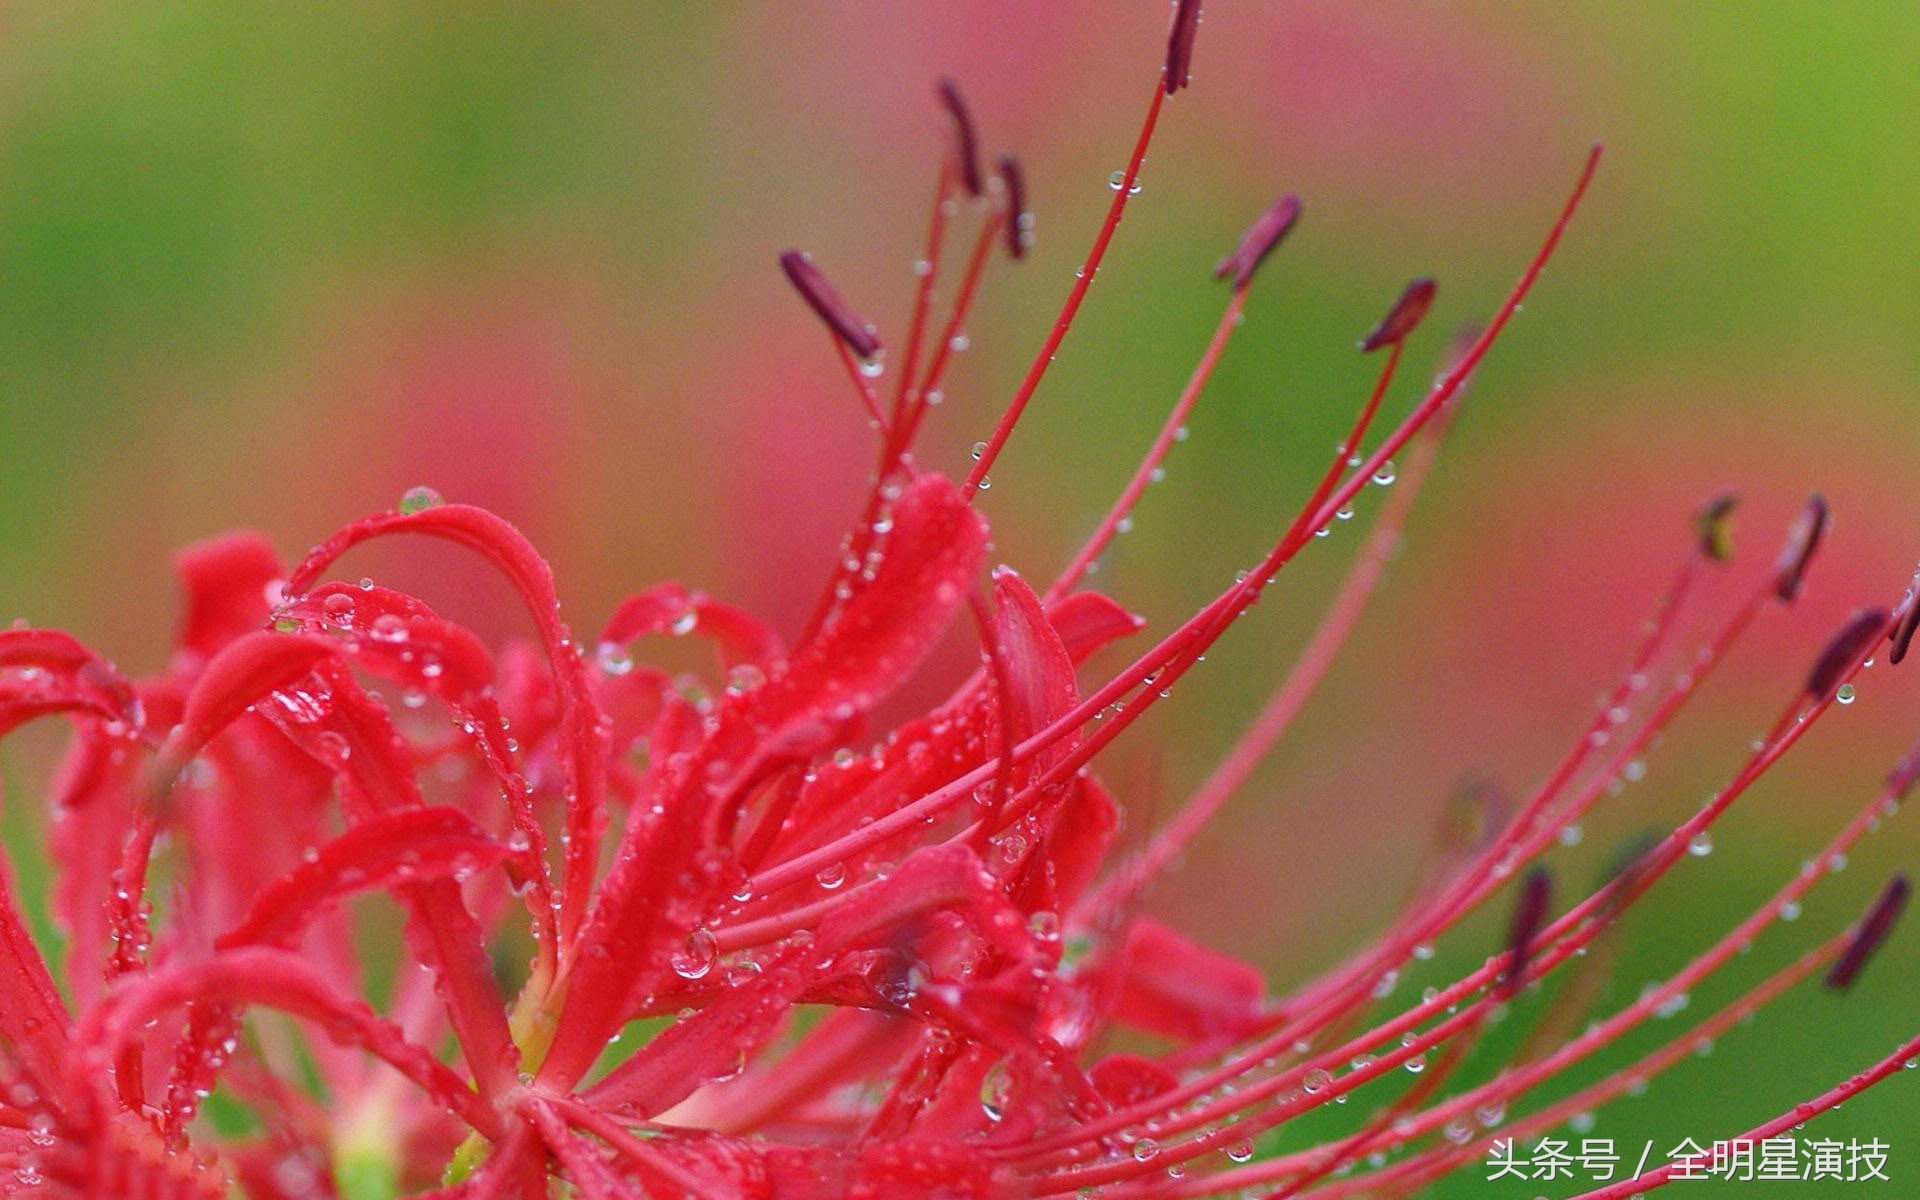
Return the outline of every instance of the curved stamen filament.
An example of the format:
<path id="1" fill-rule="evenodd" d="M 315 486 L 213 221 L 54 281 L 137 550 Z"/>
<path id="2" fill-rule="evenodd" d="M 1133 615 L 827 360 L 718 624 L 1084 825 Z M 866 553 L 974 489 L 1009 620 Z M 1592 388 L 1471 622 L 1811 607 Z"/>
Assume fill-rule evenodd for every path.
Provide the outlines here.
<path id="1" fill-rule="evenodd" d="M 1083 547 L 1047 591 L 1044 598 L 1049 604 L 1072 591 L 1083 579 L 1123 526 L 1179 437 L 1235 331 L 1241 323 L 1249 286 L 1243 284 L 1236 286 L 1206 348 L 1148 452 L 1122 492 Z"/>
<path id="2" fill-rule="evenodd" d="M 962 487 L 968 498 L 975 495 L 1020 419 L 1067 334 L 1122 219 L 1127 203 L 1136 189 L 1141 170 L 1166 94 L 1158 79 L 1133 151 L 1100 229 L 1058 317 Z"/>

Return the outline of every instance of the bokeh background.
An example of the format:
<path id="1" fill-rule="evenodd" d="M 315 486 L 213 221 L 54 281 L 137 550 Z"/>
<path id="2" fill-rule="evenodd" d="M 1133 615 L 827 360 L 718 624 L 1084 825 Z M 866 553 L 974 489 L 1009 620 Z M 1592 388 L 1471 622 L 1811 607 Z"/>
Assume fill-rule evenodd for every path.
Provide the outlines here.
<path id="1" fill-rule="evenodd" d="M 163 661 L 176 614 L 168 559 L 178 545 L 239 525 L 263 528 L 288 555 L 418 483 L 501 510 L 546 549 L 584 626 L 640 585 L 676 577 L 799 623 L 867 476 L 869 434 L 819 334 L 773 266 L 788 245 L 809 248 L 862 310 L 898 329 L 944 127 L 930 88 L 942 73 L 965 83 L 991 147 L 1023 156 L 1039 227 L 1029 263 L 999 264 L 922 458 L 958 470 L 1027 365 L 1109 198 L 1160 57 L 1167 6 L 1154 0 L 965 3 L 568 6 L 9 5 L 0 19 L 0 616 L 69 628 L 137 671 Z M 1737 561 L 1702 597 L 1709 616 L 1770 564 L 1785 523 L 1810 489 L 1833 500 L 1837 528 L 1801 605 L 1770 613 L 1649 766 L 1557 859 L 1569 884 L 1585 881 L 1620 835 L 1686 814 L 1725 777 L 1852 606 L 1897 599 L 1920 550 L 1916 252 L 1920 10 L 1911 5 L 1213 3 L 1208 4 L 1191 89 L 1174 100 L 1108 266 L 985 499 L 1002 559 L 1042 577 L 1069 554 L 1129 471 L 1197 354 L 1224 298 L 1207 269 L 1277 191 L 1301 192 L 1308 217 L 1262 278 L 1247 322 L 1169 469 L 1096 581 L 1157 622 L 1174 620 L 1256 558 L 1292 509 L 1372 377 L 1352 346 L 1411 274 L 1437 275 L 1441 300 L 1390 408 L 1404 412 L 1455 324 L 1487 315 L 1532 250 L 1592 140 L 1610 146 L 1599 184 L 1562 253 L 1482 374 L 1368 625 L 1280 754 L 1152 902 L 1160 912 L 1294 981 L 1384 922 L 1451 786 L 1476 773 L 1524 789 L 1584 725 L 1687 539 L 1689 513 L 1720 488 L 1742 492 Z M 1610 1004 L 1626 1002 L 1754 904 L 1855 808 L 1920 729 L 1920 686 L 1886 665 L 1723 824 L 1714 855 L 1683 867 L 1633 919 Z M 1729 1135 L 1836 1081 L 1914 1031 L 1920 936 L 1904 930 L 1854 995 L 1795 994 L 1717 1050 L 1604 1115 L 1596 1132 L 1630 1145 Z M 1141 817 L 1179 801 L 1284 668 L 1359 539 L 1348 527 L 1313 550 L 1112 766 Z M 1920 841 L 1900 819 L 1661 1036 L 1849 919 Z M 518 628 L 511 604 L 454 558 L 409 546 L 363 565 L 496 633 Z M 1920 1180 L 1920 1093 L 1899 1079 L 1807 1132 L 1892 1141 L 1890 1196 Z M 55 739 L 33 735 L 7 748 L 7 838 L 30 879 L 38 768 Z M 1478 960 L 1504 919 L 1492 912 L 1447 944 L 1415 989 Z M 1807 1185 L 1793 1195 L 1857 1195 L 1859 1187 Z M 1471 1177 L 1434 1194 L 1490 1194 Z"/>

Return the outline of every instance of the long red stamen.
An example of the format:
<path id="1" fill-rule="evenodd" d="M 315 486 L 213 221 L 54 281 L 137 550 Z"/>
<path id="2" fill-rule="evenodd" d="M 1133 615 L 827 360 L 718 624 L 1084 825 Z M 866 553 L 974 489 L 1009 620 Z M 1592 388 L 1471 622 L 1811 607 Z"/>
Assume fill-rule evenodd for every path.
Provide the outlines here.
<path id="1" fill-rule="evenodd" d="M 1794 1106 L 1786 1112 L 1727 1140 L 1755 1143 L 1777 1136 L 1835 1108 L 1846 1101 L 1889 1078 L 1920 1054 L 1920 1036 L 1915 1036 L 1881 1060 L 1826 1092 Z M 1642 1176 L 1581 1194 L 1572 1200 L 1614 1200 L 1638 1196 L 1671 1182 L 1678 1167 L 1670 1162 Z"/>
<path id="2" fill-rule="evenodd" d="M 1024 759 L 1040 752 L 1164 667 L 1168 676 L 1178 675 L 1243 611 L 1299 548 L 1298 539 L 1284 539 L 1254 573 L 1234 585 L 1114 679 L 1016 748 L 1016 757 Z M 1466 383 L 1532 287 L 1567 228 L 1596 171 L 1601 151 L 1597 145 L 1588 157 L 1574 189 L 1542 245 L 1485 331 L 1369 461 L 1361 465 L 1347 484 L 1321 506 L 1344 504 L 1382 464 L 1442 411 Z M 927 817 L 946 811 L 971 789 L 989 777 L 994 766 L 989 763 L 835 841 L 773 867 L 753 881 L 757 892 L 784 886 L 891 837 Z M 1096 737 L 1089 739 L 1044 778 L 1049 787 L 1089 759 L 1088 747 L 1102 746 L 1153 703 L 1157 692 L 1149 690 Z"/>
<path id="3" fill-rule="evenodd" d="M 1182 433 L 1236 329 L 1241 325 L 1247 294 L 1246 286 L 1235 287 L 1207 346 L 1151 446 L 1124 489 L 1089 538 L 1044 596 L 1049 603 L 1073 591 L 1116 537 L 1131 522 L 1131 514 Z"/>
<path id="4" fill-rule="evenodd" d="M 1245 783 L 1286 732 L 1324 678 L 1358 624 L 1390 561 L 1400 548 L 1405 523 L 1437 457 L 1447 422 L 1442 418 L 1415 444 L 1401 475 L 1321 623 L 1312 634 L 1290 670 L 1251 725 L 1179 812 L 1158 829 L 1143 852 L 1128 860 L 1081 905 L 1089 913 L 1112 908 L 1123 897 L 1134 894 L 1182 853 Z"/>
<path id="5" fill-rule="evenodd" d="M 1043 1139 L 1023 1150 L 1026 1155 L 1039 1155 L 1102 1136 L 1148 1117 L 1159 1119 L 1162 1132 L 1173 1134 L 1221 1119 L 1278 1095 L 1313 1070 L 1339 1064 L 1349 1056 L 1406 1033 L 1443 1011 L 1454 1011 L 1463 999 L 1496 980 L 1505 959 L 1500 957 L 1370 1033 L 1267 1079 L 1246 1085 L 1230 1099 L 1168 1117 L 1167 1112 L 1274 1055 L 1280 1048 L 1271 1038 L 1224 1069 L 1208 1073 L 1145 1106 L 1115 1112 L 1081 1127 L 1072 1136 Z M 1657 882 L 1686 852 L 1686 848 L 1806 733 L 1833 702 L 1833 695 L 1803 709 L 1747 761 L 1736 777 L 1693 817 L 1670 833 L 1638 871 L 1593 895 L 1562 916 L 1541 935 L 1541 943 L 1553 945 L 1528 973 L 1535 979 L 1551 971 L 1598 935 L 1621 909 Z M 1460 1032 L 1477 1005 L 1409 1040 L 1381 1062 L 1395 1065 L 1432 1046 Z M 1179 1160 L 1210 1152 L 1228 1142 L 1227 1130 L 1214 1130 L 1178 1147 Z M 1241 1133 L 1270 1127 L 1293 1116 L 1296 1105 L 1289 1099 L 1277 1109 L 1233 1127 Z M 1093 1185 L 1108 1177 L 1100 1167 L 1064 1171 L 1052 1179 L 1077 1185 Z M 1309 1034 L 1332 1017 L 1303 1021 L 1301 1033 Z M 1358 1083 L 1379 1073 L 1348 1076 Z M 1857 673 L 1864 651 L 1848 668 Z M 1327 1098 L 1324 1094 L 1305 1108 L 1315 1107 Z"/>
<path id="6" fill-rule="evenodd" d="M 1139 176 L 1167 92 L 1157 83 L 1136 143 L 1101 227 L 1062 308 L 1040 350 L 965 481 L 963 490 L 970 498 L 977 493 L 1045 375 L 1067 333 L 1099 269 L 1129 201 L 1137 188 Z"/>

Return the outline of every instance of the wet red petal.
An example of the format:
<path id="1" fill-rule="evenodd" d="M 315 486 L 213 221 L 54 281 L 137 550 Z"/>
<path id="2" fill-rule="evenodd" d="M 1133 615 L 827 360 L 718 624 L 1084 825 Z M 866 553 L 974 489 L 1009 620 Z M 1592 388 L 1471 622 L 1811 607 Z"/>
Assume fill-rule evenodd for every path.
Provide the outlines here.
<path id="1" fill-rule="evenodd" d="M 191 545 L 177 555 L 174 563 L 185 593 L 186 602 L 179 646 L 201 659 L 209 658 L 236 638 L 264 627 L 269 611 L 268 586 L 284 576 L 284 568 L 269 542 L 259 534 L 244 530 Z"/>
<path id="2" fill-rule="evenodd" d="M 1238 1035 L 1253 1026 L 1265 988 L 1260 972 L 1239 960 L 1199 945 L 1157 921 L 1142 917 L 1131 926 L 1128 939 L 1114 966 L 1113 1016 L 1117 1020 L 1143 1030 L 1185 1040 Z"/>
<path id="3" fill-rule="evenodd" d="M 377 1016 L 364 1002 L 341 995 L 298 955 L 276 949 L 248 947 L 223 952 L 201 962 L 180 964 L 128 982 L 105 1007 L 97 1010 L 76 1037 L 80 1053 L 65 1062 L 76 1090 L 102 1087 L 121 1049 L 134 1043 L 149 1020 L 188 1003 L 269 1006 L 313 1021 L 335 1041 L 361 1047 L 382 1059 L 482 1131 L 496 1131 L 498 1116 L 425 1048 L 412 1044 L 397 1027 Z"/>
<path id="4" fill-rule="evenodd" d="M 518 591 L 540 633 L 559 699 L 568 795 L 567 857 L 563 888 L 562 929 L 569 937 L 583 913 L 597 858 L 605 788 L 605 745 L 583 665 L 570 633 L 561 620 L 558 597 L 550 567 L 519 531 L 496 515 L 468 505 L 444 504 L 411 513 L 391 512 L 368 517 L 340 531 L 312 551 L 291 576 L 286 588 L 295 596 L 305 591 L 343 554 L 368 540 L 393 534 L 412 533 L 438 538 L 473 550 L 501 572 Z"/>
<path id="5" fill-rule="evenodd" d="M 668 633 L 679 635 L 695 634 L 711 639 L 719 650 L 725 668 L 748 663 L 766 668 L 784 657 L 784 648 L 778 633 L 750 613 L 674 583 L 663 583 L 624 600 L 601 632 L 601 644 L 623 645 L 645 636 Z"/>
<path id="6" fill-rule="evenodd" d="M 464 812 L 438 805 L 376 814 L 312 853 L 304 864 L 263 889 L 246 918 L 216 941 L 217 949 L 253 943 L 293 943 L 303 928 L 329 906 L 357 892 L 384 888 L 400 882 L 412 883 L 456 876 L 500 862 L 508 854 L 504 846 L 488 837 Z"/>
<path id="7" fill-rule="evenodd" d="M 54 1094 L 69 1057 L 69 1016 L 44 960 L 13 894 L 7 871 L 0 869 L 0 1040 L 43 1094 Z"/>

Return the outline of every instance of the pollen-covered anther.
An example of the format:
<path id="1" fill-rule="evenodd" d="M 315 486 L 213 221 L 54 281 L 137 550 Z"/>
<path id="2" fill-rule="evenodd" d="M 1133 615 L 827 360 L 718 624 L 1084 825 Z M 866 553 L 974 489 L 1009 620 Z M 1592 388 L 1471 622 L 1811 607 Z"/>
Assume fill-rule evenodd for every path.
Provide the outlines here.
<path id="1" fill-rule="evenodd" d="M 1007 153 L 998 159 L 998 173 L 1004 188 L 1006 200 L 1006 215 L 1005 230 L 1009 255 L 1017 261 L 1024 258 L 1033 237 L 1034 218 L 1028 207 L 1023 168 L 1017 158 Z"/>
<path id="2" fill-rule="evenodd" d="M 942 78 L 938 85 L 939 97 L 953 124 L 956 141 L 956 153 L 961 184 L 970 195 L 977 198 L 984 193 L 985 180 L 981 165 L 977 133 L 970 109 L 956 82 L 950 78 Z"/>
<path id="3" fill-rule="evenodd" d="M 780 255 L 780 264 L 792 284 L 806 302 L 837 337 L 862 359 L 870 359 L 880 352 L 882 345 L 872 325 L 859 317 L 813 262 L 810 255 L 796 250 L 790 250 Z"/>
<path id="4" fill-rule="evenodd" d="M 1175 12 L 1169 35 L 1164 85 L 1167 94 L 1172 95 L 1191 83 L 1191 61 L 1201 15 L 1201 0 L 1176 0 Z"/>
<path id="5" fill-rule="evenodd" d="M 1696 514 L 1695 525 L 1700 552 L 1709 561 L 1722 564 L 1732 558 L 1732 545 L 1730 519 L 1739 502 L 1739 497 L 1732 493 L 1722 493 L 1707 502 Z"/>
<path id="6" fill-rule="evenodd" d="M 1249 226 L 1242 235 L 1235 249 L 1216 264 L 1212 274 L 1215 279 L 1231 278 L 1234 288 L 1245 288 L 1262 262 L 1285 238 L 1301 216 L 1302 204 L 1297 194 L 1285 194 Z"/>
<path id="7" fill-rule="evenodd" d="M 1890 880 L 1859 925 L 1852 939 L 1825 978 L 1826 987 L 1844 992 L 1854 984 L 1865 967 L 1886 940 L 1908 904 L 1911 890 L 1910 879 L 1903 873 L 1898 873 Z"/>
<path id="8" fill-rule="evenodd" d="M 1775 593 L 1782 602 L 1791 603 L 1798 595 L 1803 585 L 1806 571 L 1821 542 L 1830 518 L 1829 508 L 1822 495 L 1815 493 L 1810 498 L 1791 530 L 1776 569 Z"/>
<path id="9" fill-rule="evenodd" d="M 1371 353 L 1389 345 L 1402 343 L 1418 326 L 1430 309 L 1436 295 L 1437 285 L 1430 277 L 1420 277 L 1409 282 L 1394 304 L 1380 322 L 1360 343 L 1361 352 Z"/>
<path id="10" fill-rule="evenodd" d="M 1810 673 L 1805 689 L 1808 696 L 1817 701 L 1823 701 L 1829 697 L 1872 644 L 1886 632 L 1890 616 L 1884 608 L 1870 608 L 1857 611 L 1830 641 Z"/>

